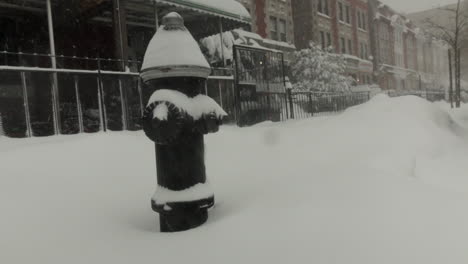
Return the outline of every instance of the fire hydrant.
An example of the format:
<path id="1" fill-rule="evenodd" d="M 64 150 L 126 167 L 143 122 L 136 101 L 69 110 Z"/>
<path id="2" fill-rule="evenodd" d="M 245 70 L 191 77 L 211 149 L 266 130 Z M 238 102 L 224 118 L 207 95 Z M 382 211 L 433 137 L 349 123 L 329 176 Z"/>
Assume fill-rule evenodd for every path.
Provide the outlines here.
<path id="1" fill-rule="evenodd" d="M 213 132 L 217 132 L 226 113 L 214 100 L 200 93 L 204 90 L 206 80 L 211 72 L 211 68 L 202 53 L 198 45 L 184 25 L 183 17 L 176 13 L 170 13 L 163 18 L 163 23 L 150 42 L 146 52 L 140 76 L 152 93 L 150 97 L 142 118 L 144 132 L 155 144 L 157 175 L 157 189 L 151 200 L 152 209 L 159 214 L 161 232 L 173 232 L 187 230 L 201 225 L 208 220 L 208 209 L 214 205 L 214 193 L 208 183 L 206 177 L 204 150 L 204 135 Z"/>

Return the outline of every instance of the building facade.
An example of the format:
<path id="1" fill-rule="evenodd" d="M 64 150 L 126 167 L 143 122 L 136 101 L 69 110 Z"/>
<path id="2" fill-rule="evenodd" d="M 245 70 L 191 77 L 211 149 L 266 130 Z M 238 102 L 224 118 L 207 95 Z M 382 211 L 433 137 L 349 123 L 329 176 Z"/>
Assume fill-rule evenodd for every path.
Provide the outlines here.
<path id="1" fill-rule="evenodd" d="M 336 53 L 343 54 L 347 62 L 347 73 L 354 78 L 357 84 L 377 83 L 382 89 L 391 90 L 439 89 L 446 86 L 448 63 L 446 46 L 431 37 L 423 30 L 418 28 L 413 22 L 403 15 L 377 0 L 297 0 L 292 3 L 296 48 L 301 49 L 308 48 L 311 42 L 324 48 L 329 48 Z"/>
<path id="2" fill-rule="evenodd" d="M 293 0 L 236 0 L 241 3 L 242 3 L 251 15 L 252 21 L 251 31 L 257 34 L 263 38 L 263 44 L 267 47 L 290 52 L 295 49 L 294 42 L 294 27 L 291 2 Z"/>
<path id="3" fill-rule="evenodd" d="M 367 0 L 299 0 L 293 2 L 292 6 L 294 19 L 296 47 L 300 49 L 308 48 L 311 42 L 324 48 L 331 48 L 334 52 L 344 54 L 347 64 L 347 72 L 355 79 L 357 84 L 366 84 L 372 81 L 373 66 L 371 61 L 368 14 L 368 7 Z"/>
<path id="4" fill-rule="evenodd" d="M 403 15 L 395 11 L 390 7 L 376 0 L 369 0 L 369 8 L 371 16 L 371 23 L 373 27 L 370 31 L 371 44 L 371 49 L 374 60 L 374 74 L 375 80 L 383 90 L 407 90 L 430 89 L 440 89 L 445 87 L 446 83 L 444 80 L 448 79 L 448 68 L 447 47 L 439 41 L 434 39 L 423 30 L 417 27 L 413 22 Z"/>

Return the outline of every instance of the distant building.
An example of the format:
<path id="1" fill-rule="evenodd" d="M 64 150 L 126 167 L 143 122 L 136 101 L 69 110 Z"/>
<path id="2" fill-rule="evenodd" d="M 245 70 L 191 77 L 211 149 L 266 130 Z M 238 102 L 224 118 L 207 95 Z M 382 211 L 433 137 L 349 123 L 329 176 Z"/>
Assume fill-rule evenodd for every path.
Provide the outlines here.
<path id="1" fill-rule="evenodd" d="M 447 71 L 448 67 L 447 58 L 447 48 L 439 41 L 432 38 L 423 30 L 417 27 L 410 19 L 377 0 L 369 0 L 373 27 L 371 31 L 372 46 L 371 48 L 374 55 L 374 72 L 378 83 L 383 89 L 400 90 L 439 89 L 445 86 L 444 75 Z"/>
<path id="2" fill-rule="evenodd" d="M 457 4 L 452 4 L 439 8 L 435 8 L 413 13 L 407 15 L 413 21 L 420 27 L 430 31 L 431 30 L 425 22 L 426 19 L 430 19 L 434 22 L 445 27 L 450 28 L 455 24 L 453 13 L 444 10 L 442 10 L 446 8 L 455 9 Z M 468 72 L 468 45 L 462 45 L 462 58 L 461 62 L 462 66 L 461 72 Z M 468 1 L 466 0 L 462 4 L 462 9 L 465 15 L 468 15 Z M 462 78 L 468 81 L 468 76 L 462 74 Z M 468 26 L 465 32 L 465 36 L 468 36 Z M 468 39 L 464 39 L 462 43 L 466 43 Z"/>

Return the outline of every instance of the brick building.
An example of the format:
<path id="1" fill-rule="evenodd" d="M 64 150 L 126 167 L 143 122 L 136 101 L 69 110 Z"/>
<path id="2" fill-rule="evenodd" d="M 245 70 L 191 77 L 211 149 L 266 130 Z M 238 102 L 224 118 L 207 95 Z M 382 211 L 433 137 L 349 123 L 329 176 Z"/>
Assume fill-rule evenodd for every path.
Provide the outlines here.
<path id="1" fill-rule="evenodd" d="M 295 50 L 294 41 L 294 26 L 292 13 L 291 0 L 236 0 L 244 5 L 251 15 L 252 19 L 252 23 L 251 30 L 259 35 L 263 38 L 263 45 L 267 47 L 290 52 Z"/>
<path id="2" fill-rule="evenodd" d="M 347 61 L 347 71 L 355 79 L 358 84 L 370 83 L 373 69 L 371 58 L 370 49 L 368 14 L 368 9 L 367 0 L 298 0 L 293 2 L 293 10 L 296 45 L 298 49 L 308 48 L 310 42 L 314 42 L 324 48 L 331 47 L 337 53 L 344 54 Z"/>

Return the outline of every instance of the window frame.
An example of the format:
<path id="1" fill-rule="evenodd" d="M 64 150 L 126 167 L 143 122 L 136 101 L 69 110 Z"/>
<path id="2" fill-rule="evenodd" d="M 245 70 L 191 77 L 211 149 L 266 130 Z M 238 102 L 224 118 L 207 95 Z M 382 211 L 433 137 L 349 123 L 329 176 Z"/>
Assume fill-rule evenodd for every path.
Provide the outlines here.
<path id="1" fill-rule="evenodd" d="M 277 18 L 274 16 L 270 16 L 270 24 L 272 25 L 270 29 L 270 36 L 272 40 L 278 40 L 278 18 Z"/>
<path id="2" fill-rule="evenodd" d="M 346 54 L 346 41 L 344 37 L 340 37 L 340 49 L 342 54 Z"/>

